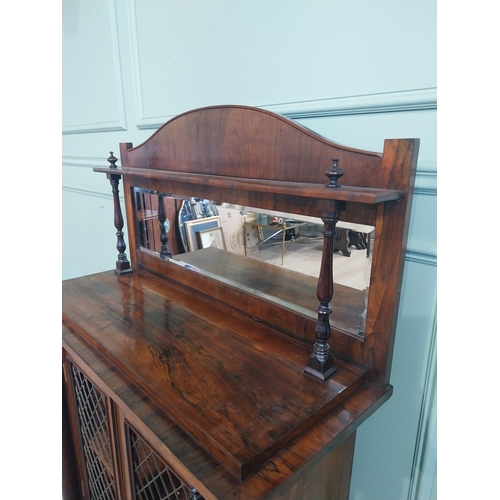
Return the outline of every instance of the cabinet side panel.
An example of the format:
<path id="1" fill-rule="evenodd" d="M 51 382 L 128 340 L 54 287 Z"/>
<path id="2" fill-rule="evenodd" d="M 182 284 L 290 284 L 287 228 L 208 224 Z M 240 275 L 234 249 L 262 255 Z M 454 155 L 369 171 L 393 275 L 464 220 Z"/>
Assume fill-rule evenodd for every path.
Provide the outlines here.
<path id="1" fill-rule="evenodd" d="M 310 499 L 321 500 L 348 500 L 349 496 L 350 485 L 356 433 L 352 433 L 349 437 L 317 463 L 313 465 L 307 465 L 280 488 L 266 498 L 270 500 Z"/>

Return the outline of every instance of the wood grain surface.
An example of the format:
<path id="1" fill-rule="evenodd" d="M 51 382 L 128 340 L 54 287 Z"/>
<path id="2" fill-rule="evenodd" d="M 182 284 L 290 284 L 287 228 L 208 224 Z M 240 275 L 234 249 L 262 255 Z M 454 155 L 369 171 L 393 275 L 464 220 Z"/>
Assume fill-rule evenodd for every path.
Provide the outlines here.
<path id="1" fill-rule="evenodd" d="M 297 500 L 309 499 L 309 477 L 311 470 L 315 481 L 321 483 L 324 479 L 320 472 L 328 471 L 327 490 L 336 484 L 335 477 L 340 475 L 340 486 L 349 480 L 352 457 L 346 457 L 346 446 L 341 448 L 341 458 L 347 459 L 347 468 L 336 451 L 346 438 L 353 437 L 356 428 L 384 403 L 392 393 L 392 386 L 383 391 L 367 384 L 326 415 L 308 430 L 286 446 L 245 479 L 239 480 L 177 424 L 168 414 L 137 385 L 96 349 L 87 342 L 67 321 L 63 320 L 63 353 L 71 358 L 99 388 L 112 399 L 118 408 L 121 418 L 131 423 L 184 481 L 198 489 L 206 500 L 261 500 L 275 494 L 277 498 L 293 498 L 291 491 Z M 328 466 L 335 463 L 338 472 L 333 471 Z M 298 483 L 302 483 L 304 489 L 300 489 Z"/>
<path id="2" fill-rule="evenodd" d="M 213 302 L 202 296 L 193 297 L 188 290 L 168 283 L 145 271 L 137 271 L 132 276 L 120 277 L 111 272 L 65 281 L 63 285 L 63 310 L 65 317 L 155 400 L 186 430 L 237 477 L 245 477 L 360 387 L 365 381 L 366 371 L 338 361 L 338 375 L 322 385 L 303 376 L 304 363 L 309 353 L 305 346 L 254 321 L 227 307 L 215 308 Z"/>

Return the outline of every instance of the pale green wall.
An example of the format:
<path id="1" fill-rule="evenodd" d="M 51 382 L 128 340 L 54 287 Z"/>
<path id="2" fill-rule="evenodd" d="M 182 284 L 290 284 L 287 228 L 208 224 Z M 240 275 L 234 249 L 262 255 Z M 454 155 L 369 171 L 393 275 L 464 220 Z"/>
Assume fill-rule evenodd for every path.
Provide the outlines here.
<path id="1" fill-rule="evenodd" d="M 112 149 L 118 157 L 118 142 L 140 143 L 169 118 L 194 107 L 221 103 L 259 106 L 287 115 L 336 142 L 381 152 L 384 138 L 420 137 L 421 145 L 391 382 L 395 386 L 394 396 L 358 430 L 350 500 L 433 500 L 435 496 L 435 376 L 436 238 L 436 4 L 431 1 L 305 1 L 241 1 L 63 0 L 63 279 L 113 268 L 117 254 L 110 187 L 104 176 L 92 173 L 93 166 L 107 166 L 106 159 Z"/>

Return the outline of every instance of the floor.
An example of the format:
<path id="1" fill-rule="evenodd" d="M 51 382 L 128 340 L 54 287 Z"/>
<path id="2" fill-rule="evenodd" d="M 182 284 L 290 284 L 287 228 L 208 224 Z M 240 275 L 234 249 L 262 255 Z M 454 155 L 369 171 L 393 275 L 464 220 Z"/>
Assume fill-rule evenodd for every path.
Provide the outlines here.
<path id="1" fill-rule="evenodd" d="M 321 263 L 323 237 L 315 237 L 311 238 L 301 236 L 295 240 L 285 242 L 285 250 L 283 262 L 283 267 L 302 273 L 318 277 Z M 351 246 L 351 257 L 344 256 L 339 252 L 334 253 L 334 282 L 362 290 L 366 288 L 369 282 L 369 272 L 370 260 L 367 256 L 367 250 L 358 250 Z M 282 266 L 282 245 L 280 241 L 260 245 L 256 251 L 247 253 L 249 257 L 279 266 Z"/>

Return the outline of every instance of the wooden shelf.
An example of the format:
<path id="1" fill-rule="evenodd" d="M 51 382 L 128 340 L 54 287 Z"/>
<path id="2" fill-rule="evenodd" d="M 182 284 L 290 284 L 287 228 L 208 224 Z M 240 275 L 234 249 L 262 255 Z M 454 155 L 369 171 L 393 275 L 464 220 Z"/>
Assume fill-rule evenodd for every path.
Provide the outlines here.
<path id="1" fill-rule="evenodd" d="M 285 181 L 263 180 L 257 179 L 179 172 L 142 168 L 123 167 L 125 168 L 93 168 L 95 172 L 124 176 L 173 181 L 180 181 L 184 183 L 215 187 L 225 189 L 237 189 L 265 193 L 284 194 L 293 196 L 371 204 L 376 204 L 389 201 L 396 201 L 404 198 L 404 192 L 397 190 L 343 186 L 336 188 L 328 188 L 326 184 L 301 183 Z"/>

